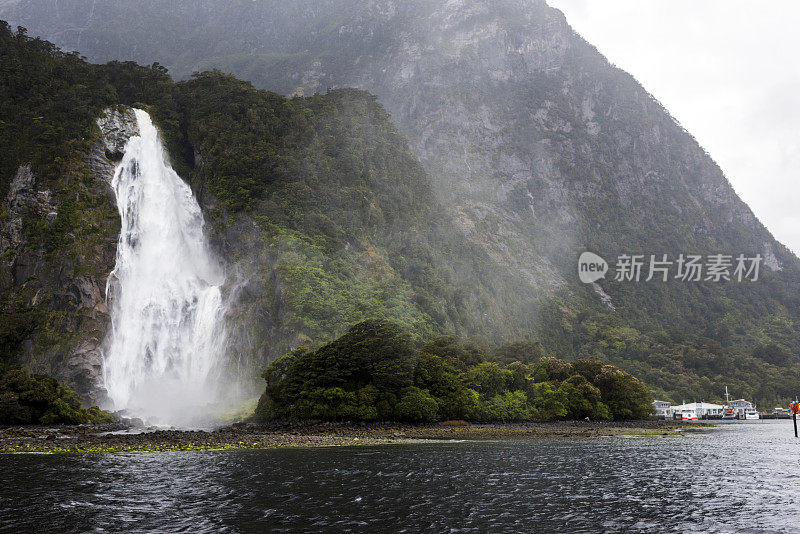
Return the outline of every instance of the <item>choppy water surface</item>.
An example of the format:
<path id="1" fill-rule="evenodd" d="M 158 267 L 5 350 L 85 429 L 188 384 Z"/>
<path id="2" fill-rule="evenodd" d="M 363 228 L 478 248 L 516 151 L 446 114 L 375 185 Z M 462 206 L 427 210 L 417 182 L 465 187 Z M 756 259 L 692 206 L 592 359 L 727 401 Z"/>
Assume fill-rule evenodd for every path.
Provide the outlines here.
<path id="1" fill-rule="evenodd" d="M 790 421 L 757 421 L 731 424 L 683 437 L 552 438 L 392 445 L 379 447 L 244 451 L 219 451 L 90 455 L 0 455 L 0 529 L 11 531 L 184 531 L 188 532 L 329 531 L 597 532 L 602 531 L 655 532 L 800 532 L 800 440 L 794 439 Z"/>

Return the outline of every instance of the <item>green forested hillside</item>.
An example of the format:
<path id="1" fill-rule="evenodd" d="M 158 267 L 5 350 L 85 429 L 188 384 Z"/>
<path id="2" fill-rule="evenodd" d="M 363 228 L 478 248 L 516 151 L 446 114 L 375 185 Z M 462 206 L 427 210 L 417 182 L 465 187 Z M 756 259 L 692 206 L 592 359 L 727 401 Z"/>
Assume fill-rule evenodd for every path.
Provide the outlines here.
<path id="1" fill-rule="evenodd" d="M 13 32 L 4 21 L 0 26 L 0 74 L 2 78 L 0 98 L 0 141 L 4 150 L 0 162 L 0 191 L 6 195 L 11 180 L 20 162 L 31 163 L 36 174 L 48 180 L 54 180 L 65 171 L 78 155 L 88 151 L 93 135 L 92 128 L 103 107 L 116 102 L 113 88 L 100 73 L 100 67 L 86 63 L 75 53 L 63 53 L 51 43 L 38 39 L 31 39 L 23 32 Z"/>
<path id="2" fill-rule="evenodd" d="M 175 83 L 160 64 L 145 67 L 121 61 L 96 66 L 3 26 L 0 95 L 2 154 L 2 321 L 3 361 L 63 377 L 84 394 L 98 377 L 97 348 L 109 323 L 102 296 L 106 277 L 112 268 L 118 220 L 108 185 L 110 164 L 99 145 L 95 119 L 106 106 L 118 104 L 147 108 L 162 132 L 175 168 L 193 188 L 205 212 L 212 243 L 228 266 L 232 356 L 242 375 L 255 379 L 268 362 L 302 344 L 313 350 L 366 319 L 391 320 L 406 329 L 414 342 L 426 342 L 441 334 L 455 334 L 490 348 L 511 341 L 540 341 L 541 351 L 528 364 L 544 356 L 599 359 L 631 372 L 667 400 L 720 399 L 725 386 L 764 405 L 794 396 L 799 377 L 797 260 L 771 238 L 697 151 L 656 104 L 645 98 L 642 109 L 669 143 L 652 147 L 652 161 L 628 158 L 611 133 L 590 136 L 571 102 L 558 104 L 564 80 L 542 79 L 525 94 L 504 93 L 512 103 L 502 135 L 518 139 L 503 146 L 521 159 L 525 131 L 548 164 L 513 187 L 501 180 L 468 209 L 443 200 L 435 166 L 423 166 L 375 96 L 356 89 L 337 89 L 310 96 L 284 97 L 215 70 Z M 586 247 L 602 252 L 611 261 L 617 253 L 757 252 L 766 246 L 774 251 L 780 267 L 762 271 L 762 281 L 747 284 L 601 283 L 616 307 L 610 310 L 590 287 L 566 281 L 574 275 L 573 251 Z M 570 85 L 576 92 L 597 90 L 591 79 L 606 84 L 595 100 L 609 106 L 626 101 L 636 82 L 609 77 L 600 63 L 589 70 L 584 57 L 570 56 L 585 69 Z M 596 123 L 606 132 L 641 131 L 638 108 L 630 107 Z M 641 172 L 658 165 L 659 178 L 646 187 L 619 171 L 634 162 Z M 35 184 L 12 192 L 11 183 L 29 163 Z M 547 127 L 521 118 L 548 107 Z M 696 177 L 696 187 L 682 187 L 685 177 Z M 547 203 L 556 192 L 567 204 Z M 510 162 L 496 153 L 498 166 Z M 472 185 L 487 187 L 483 178 Z"/>
<path id="3" fill-rule="evenodd" d="M 266 306 L 270 316 L 280 316 L 282 332 L 268 341 L 270 354 L 290 348 L 290 341 L 306 340 L 316 344 L 366 318 L 383 317 L 408 327 L 417 339 L 444 331 L 497 339 L 517 335 L 516 325 L 528 318 L 513 319 L 514 303 L 502 308 L 495 288 L 508 287 L 514 277 L 494 270 L 491 258 L 456 232 L 432 192 L 429 179 L 373 96 L 358 90 L 339 90 L 311 97 L 289 99 L 254 88 L 249 84 L 218 73 L 204 73 L 178 85 L 188 141 L 203 162 L 193 170 L 199 188 L 207 192 L 210 211 L 218 229 L 228 232 L 239 216 L 246 216 L 257 225 L 257 235 L 224 240 L 223 246 L 232 257 L 272 257 L 258 266 L 259 275 L 278 282 L 257 306 Z M 246 246 L 241 241 L 256 238 L 260 244 Z M 493 310 L 492 320 L 485 320 L 486 310 Z"/>
<path id="4" fill-rule="evenodd" d="M 484 253 L 460 237 L 431 193 L 430 180 L 373 96 L 358 90 L 341 90 L 306 98 L 288 99 L 218 72 L 202 73 L 176 85 L 159 65 L 147 67 L 117 62 L 95 67 L 50 45 L 4 28 L 2 38 L 14 45 L 7 48 L 6 110 L 3 118 L 9 140 L 20 147 L 2 160 L 7 172 L 2 194 L 8 196 L 13 170 L 30 163 L 37 188 L 53 201 L 47 206 L 23 206 L 28 197 L 7 200 L 3 305 L 4 313 L 4 361 L 29 363 L 41 371 L 59 374 L 71 352 L 87 334 L 99 345 L 108 316 L 74 298 L 65 309 L 60 303 L 71 284 L 90 276 L 97 298 L 110 269 L 117 226 L 107 167 L 100 172 L 90 164 L 98 157 L 96 119 L 105 105 L 121 104 L 144 107 L 153 115 L 169 147 L 174 166 L 194 187 L 212 227 L 212 239 L 232 272 L 229 290 L 233 304 L 230 320 L 236 342 L 235 357 L 255 379 L 266 362 L 299 343 L 317 344 L 367 318 L 387 318 L 407 327 L 416 340 L 444 331 L 498 338 L 513 331 L 502 331 L 501 318 L 512 312 L 498 309 L 490 284 L 506 284 Z M 61 134 L 18 136 L 48 107 L 64 110 L 43 124 Z M 20 271 L 19 259 L 27 254 L 44 258 L 43 264 L 28 274 Z M 9 239 L 15 219 L 27 229 L 21 239 Z M 483 318 L 485 310 L 495 308 L 493 329 Z M 91 87 L 87 94 L 62 90 L 66 86 Z M 33 87 L 36 82 L 47 76 L 55 80 Z"/>

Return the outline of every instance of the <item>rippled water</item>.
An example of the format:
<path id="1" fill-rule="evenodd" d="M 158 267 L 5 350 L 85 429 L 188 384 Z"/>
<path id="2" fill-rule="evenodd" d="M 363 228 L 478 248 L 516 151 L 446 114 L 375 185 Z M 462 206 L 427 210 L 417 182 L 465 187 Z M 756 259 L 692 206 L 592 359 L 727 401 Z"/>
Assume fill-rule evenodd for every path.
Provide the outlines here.
<path id="1" fill-rule="evenodd" d="M 11 531 L 184 531 L 188 532 L 331 531 L 595 532 L 600 531 L 653 532 L 800 532 L 800 440 L 794 439 L 790 421 L 758 421 L 728 424 L 682 437 L 541 438 L 494 441 L 428 443 L 350 448 L 79 455 L 0 455 L 0 529 Z"/>

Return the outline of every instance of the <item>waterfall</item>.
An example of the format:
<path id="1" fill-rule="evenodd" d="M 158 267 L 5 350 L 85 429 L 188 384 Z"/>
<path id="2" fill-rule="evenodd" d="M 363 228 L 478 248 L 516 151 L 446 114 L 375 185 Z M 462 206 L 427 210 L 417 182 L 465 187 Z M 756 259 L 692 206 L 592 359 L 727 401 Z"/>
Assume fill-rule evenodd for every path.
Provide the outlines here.
<path id="1" fill-rule="evenodd" d="M 140 134 L 130 138 L 112 181 L 121 221 L 115 268 L 109 277 L 107 292 L 111 313 L 111 329 L 105 345 L 103 374 L 107 393 L 114 406 L 153 424 L 181 425 L 196 417 L 203 407 L 217 401 L 216 379 L 225 345 L 224 308 L 220 289 L 225 273 L 209 251 L 203 232 L 204 222 L 201 210 L 189 187 L 170 166 L 156 128 L 146 111 L 135 109 Z"/>

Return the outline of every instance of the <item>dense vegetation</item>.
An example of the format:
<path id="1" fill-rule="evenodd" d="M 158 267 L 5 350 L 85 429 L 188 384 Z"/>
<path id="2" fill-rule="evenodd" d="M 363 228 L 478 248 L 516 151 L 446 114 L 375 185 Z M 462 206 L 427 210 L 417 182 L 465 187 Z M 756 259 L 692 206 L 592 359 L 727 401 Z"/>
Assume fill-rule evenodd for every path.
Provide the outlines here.
<path id="1" fill-rule="evenodd" d="M 86 63 L 75 53 L 68 54 L 60 51 L 50 42 L 29 38 L 24 31 L 12 32 L 5 22 L 0 21 L 0 146 L 4 147 L 0 161 L 0 191 L 4 196 L 19 161 L 33 164 L 36 174 L 51 179 L 68 170 L 75 157 L 87 150 L 93 138 L 93 125 L 102 108 L 117 101 L 114 90 L 99 73 L 100 67 Z"/>
<path id="2" fill-rule="evenodd" d="M 630 327 L 625 321 L 594 317 L 575 323 L 572 333 L 579 345 L 578 358 L 601 358 L 630 372 L 650 386 L 656 397 L 676 403 L 704 400 L 723 403 L 726 385 L 732 394 L 754 401 L 763 409 L 769 410 L 776 406 L 786 405 L 793 398 L 800 382 L 797 366 L 792 364 L 795 357 L 779 344 L 762 339 L 749 351 L 739 347 L 725 346 L 713 339 L 674 328 L 646 332 Z"/>
<path id="3" fill-rule="evenodd" d="M 243 345 L 234 350 L 247 374 L 300 344 L 312 351 L 357 322 L 375 318 L 399 323 L 415 343 L 444 334 L 476 339 L 489 348 L 507 339 L 538 339 L 542 345 L 524 360 L 506 345 L 496 357 L 504 367 L 519 359 L 529 367 L 551 353 L 565 360 L 594 359 L 608 362 L 642 379 L 658 397 L 673 401 L 722 398 L 725 388 L 765 405 L 793 397 L 800 382 L 797 269 L 793 259 L 776 249 L 784 271 L 765 271 L 759 284 L 626 284 L 603 281 L 617 308 L 605 308 L 588 286 L 555 292 L 531 287 L 525 260 L 518 266 L 500 265 L 488 251 L 465 236 L 473 231 L 498 236 L 498 212 L 488 212 L 479 230 L 464 225 L 462 216 L 436 200 L 430 178 L 373 94 L 344 88 L 308 97 L 286 98 L 220 72 L 204 72 L 176 84 L 162 66 L 119 62 L 96 66 L 3 24 L 0 28 L 0 223 L 5 233 L 12 206 L 6 201 L 10 181 L 20 166 L 30 164 L 38 186 L 51 192 L 57 219 L 48 222 L 46 213 L 22 212 L 23 245 L 3 249 L 0 283 L 0 361 L 33 365 L 52 374 L 82 339 L 102 339 L 103 328 L 91 309 L 81 308 L 72 280 L 92 277 L 101 287 L 107 274 L 98 258 L 112 255 L 119 220 L 101 177 L 94 176 L 85 159 L 99 135 L 94 121 L 106 105 L 123 104 L 147 108 L 160 128 L 176 169 L 193 187 L 207 215 L 213 243 L 241 278 L 232 323 Z M 641 253 L 712 249 L 733 252 L 758 251 L 765 233 L 744 231 L 716 211 L 707 216 L 694 197 L 661 181 L 659 190 L 635 191 L 636 211 L 600 194 L 582 197 L 575 207 L 587 221 L 576 241 L 597 251 Z M 626 162 L 609 136 L 589 136 L 578 109 L 564 103 L 550 110 L 547 124 L 521 121 L 562 96 L 563 79 L 542 76 L 528 89 L 492 93 L 510 104 L 505 133 L 559 149 L 555 164 L 567 197 L 579 190 L 616 191 L 609 169 Z M 536 257 L 557 254 L 570 260 L 553 268 L 572 272 L 572 259 L 552 221 L 574 222 L 540 201 L 528 204 L 525 186 L 538 197 L 543 177 L 536 176 L 509 193 L 501 215 L 534 239 Z M 611 74 L 588 55 L 570 54 L 573 69 L 587 67 L 571 87 L 589 92 L 595 79 L 604 81 L 608 106 L 634 90 L 635 82 Z M 691 151 L 691 143 L 682 141 L 674 148 L 652 147 L 659 162 L 638 161 L 669 177 L 678 171 L 663 162 Z M 624 131 L 642 113 L 630 105 L 600 126 L 609 131 Z M 649 120 L 673 137 L 677 127 L 648 107 Z M 39 269 L 23 279 L 12 282 L 22 264 Z M 545 228 L 535 221 L 534 211 L 546 220 Z M 570 124 L 569 132 L 555 131 L 558 124 Z M 606 176 L 599 186 L 586 180 Z M 685 211 L 677 216 L 673 204 Z"/>
<path id="4" fill-rule="evenodd" d="M 4 45 L 3 132 L 16 149 L 2 154 L 4 198 L 15 170 L 30 162 L 38 187 L 52 191 L 56 221 L 48 222 L 46 213 L 30 211 L 22 214 L 23 243 L 7 250 L 2 293 L 3 360 L 20 362 L 47 353 L 54 367 L 82 334 L 102 338 L 97 330 L 75 334 L 76 325 L 92 324 L 87 314 L 60 276 L 92 275 L 100 286 L 107 274 L 98 260 L 98 251 L 113 243 L 118 221 L 101 176 L 89 173 L 86 156 L 100 135 L 94 121 L 106 105 L 121 104 L 147 108 L 162 132 L 176 169 L 191 183 L 206 212 L 217 248 L 249 280 L 234 312 L 235 337 L 248 345 L 236 350 L 244 369 L 255 369 L 299 342 L 315 344 L 365 318 L 380 317 L 401 323 L 417 338 L 441 332 L 493 334 L 484 327 L 483 310 L 493 305 L 489 284 L 499 276 L 477 260 L 486 255 L 465 242 L 447 223 L 444 211 L 433 199 L 429 180 L 375 97 L 362 91 L 341 90 L 306 98 L 286 99 L 219 72 L 200 73 L 187 82 L 175 84 L 160 64 L 144 67 L 126 61 L 93 66 L 46 43 L 4 26 L 0 32 Z M 44 267 L 25 280 L 12 275 L 22 258 L 34 264 L 43 244 L 47 245 Z M 41 115 L 46 134 L 26 133 Z M 457 279 L 469 283 L 469 290 L 459 286 Z"/>
<path id="5" fill-rule="evenodd" d="M 306 98 L 286 98 L 217 72 L 207 72 L 177 84 L 188 143 L 203 162 L 194 172 L 196 188 L 206 192 L 212 220 L 221 233 L 235 228 L 237 242 L 229 238 L 225 244 L 233 255 L 271 257 L 275 262 L 255 261 L 261 271 L 254 276 L 279 281 L 280 295 L 265 294 L 253 304 L 273 316 L 280 314 L 279 335 L 267 340 L 261 331 L 249 335 L 269 349 L 272 358 L 301 343 L 318 343 L 367 318 L 385 318 L 404 325 L 416 339 L 442 332 L 491 337 L 518 335 L 507 319 L 512 309 L 497 310 L 487 322 L 485 310 L 494 306 L 494 288 L 504 285 L 485 252 L 467 241 L 453 228 L 444 209 L 436 201 L 427 176 L 373 95 L 348 88 Z M 243 214 L 258 225 L 258 235 L 242 235 L 237 224 Z"/>
<path id="6" fill-rule="evenodd" d="M 109 423 L 115 421 L 113 416 L 94 407 L 88 409 L 82 408 L 79 397 L 69 388 L 61 385 L 53 378 L 40 375 L 30 376 L 27 372 L 17 369 L 0 374 L 0 424 L 62 424 Z"/>
<path id="7" fill-rule="evenodd" d="M 484 349 L 451 336 L 442 337 L 415 349 L 407 332 L 390 322 L 367 321 L 354 326 L 343 336 L 315 350 L 295 349 L 274 362 L 262 373 L 268 385 L 255 414 L 258 419 L 310 419 L 359 421 L 390 420 L 425 422 L 450 420 L 491 421 L 511 421 L 573 419 L 615 420 L 645 418 L 651 411 L 651 394 L 639 380 L 613 366 L 594 360 L 580 360 L 570 363 L 551 357 L 541 357 L 541 350 L 536 343 L 514 343 L 502 346 L 487 356 Z"/>

